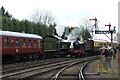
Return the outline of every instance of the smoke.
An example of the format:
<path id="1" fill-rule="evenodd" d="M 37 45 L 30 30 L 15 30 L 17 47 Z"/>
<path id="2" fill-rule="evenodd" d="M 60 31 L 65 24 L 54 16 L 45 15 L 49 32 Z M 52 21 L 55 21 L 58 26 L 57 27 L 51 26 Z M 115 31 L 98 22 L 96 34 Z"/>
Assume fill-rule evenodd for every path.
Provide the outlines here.
<path id="1" fill-rule="evenodd" d="M 67 35 L 67 39 L 70 43 L 71 41 L 71 45 L 70 48 L 73 48 L 73 42 L 79 37 L 81 40 L 82 38 L 82 32 L 83 28 L 77 27 L 71 31 L 72 32 Z"/>

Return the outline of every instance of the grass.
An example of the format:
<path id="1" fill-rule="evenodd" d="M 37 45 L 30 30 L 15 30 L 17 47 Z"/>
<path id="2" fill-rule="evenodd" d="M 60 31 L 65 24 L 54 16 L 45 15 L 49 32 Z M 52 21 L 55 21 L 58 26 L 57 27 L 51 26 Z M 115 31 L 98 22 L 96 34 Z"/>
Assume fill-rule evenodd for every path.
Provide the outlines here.
<path id="1" fill-rule="evenodd" d="M 115 74 L 111 68 L 106 68 L 103 62 L 102 61 L 101 59 L 96 66 L 97 68 L 97 72 L 101 73 L 110 74 Z"/>

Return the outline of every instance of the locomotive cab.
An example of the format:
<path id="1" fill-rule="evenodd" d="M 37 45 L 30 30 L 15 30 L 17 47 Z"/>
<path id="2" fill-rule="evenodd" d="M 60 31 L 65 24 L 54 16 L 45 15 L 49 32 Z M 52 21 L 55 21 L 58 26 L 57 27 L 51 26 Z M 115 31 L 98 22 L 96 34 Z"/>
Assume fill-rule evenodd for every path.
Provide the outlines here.
<path id="1" fill-rule="evenodd" d="M 73 44 L 73 49 L 77 50 L 82 49 L 83 49 L 84 45 L 85 44 L 78 41 L 75 41 Z"/>
<path id="2" fill-rule="evenodd" d="M 78 37 L 77 40 L 73 42 L 73 48 L 70 50 L 69 51 L 71 56 L 74 57 L 83 57 L 84 53 L 84 42 L 79 41 Z"/>

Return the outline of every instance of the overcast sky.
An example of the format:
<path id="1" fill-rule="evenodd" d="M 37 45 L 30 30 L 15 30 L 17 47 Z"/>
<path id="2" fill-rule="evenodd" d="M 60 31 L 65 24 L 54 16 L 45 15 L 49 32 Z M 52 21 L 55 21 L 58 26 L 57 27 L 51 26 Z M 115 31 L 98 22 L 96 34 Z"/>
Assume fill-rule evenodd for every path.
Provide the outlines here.
<path id="1" fill-rule="evenodd" d="M 118 26 L 118 1 L 120 0 L 0 0 L 0 7 L 3 6 L 4 6 L 6 10 L 16 18 L 20 20 L 25 19 L 29 19 L 31 15 L 32 15 L 34 10 L 38 9 L 43 10 L 47 10 L 52 12 L 55 17 L 55 20 L 57 24 L 57 30 L 60 34 L 63 30 L 65 25 L 66 26 L 79 26 L 80 21 L 87 18 L 88 19 L 97 17 L 95 18 L 97 18 L 99 22 L 99 26 L 104 27 L 104 25 L 109 23 L 110 22 L 112 26 Z"/>

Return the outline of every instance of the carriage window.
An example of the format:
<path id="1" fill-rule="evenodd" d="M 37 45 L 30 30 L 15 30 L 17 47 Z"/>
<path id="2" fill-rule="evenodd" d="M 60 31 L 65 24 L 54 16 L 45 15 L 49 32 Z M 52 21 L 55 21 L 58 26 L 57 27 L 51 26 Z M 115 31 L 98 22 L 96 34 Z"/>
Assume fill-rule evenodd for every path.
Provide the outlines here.
<path id="1" fill-rule="evenodd" d="M 14 45 L 14 39 L 11 39 L 11 44 Z"/>
<path id="2" fill-rule="evenodd" d="M 102 43 L 100 43 L 100 46 L 102 46 Z"/>
<path id="3" fill-rule="evenodd" d="M 100 43 L 97 45 L 100 46 Z"/>
<path id="4" fill-rule="evenodd" d="M 25 47 L 26 45 L 25 39 L 23 39 L 22 43 L 22 47 Z"/>
<path id="5" fill-rule="evenodd" d="M 37 40 L 34 40 L 34 47 L 35 47 L 39 46 L 37 44 Z"/>
<path id="6" fill-rule="evenodd" d="M 97 46 L 99 46 L 99 43 L 97 43 Z"/>
<path id="7" fill-rule="evenodd" d="M 4 40 L 4 45 L 5 47 L 9 46 L 9 40 L 10 39 L 6 38 Z"/>
<path id="8" fill-rule="evenodd" d="M 98 46 L 98 43 L 95 43 L 95 46 Z"/>
<path id="9" fill-rule="evenodd" d="M 111 46 L 111 43 L 109 43 L 109 46 Z"/>
<path id="10" fill-rule="evenodd" d="M 32 42 L 30 38 L 29 41 L 28 47 L 32 47 Z"/>
<path id="11" fill-rule="evenodd" d="M 104 45 L 105 46 L 106 46 L 105 42 Z"/>
<path id="12" fill-rule="evenodd" d="M 95 43 L 96 46 L 98 46 L 98 43 Z"/>
<path id="13" fill-rule="evenodd" d="M 20 41 L 18 37 L 16 40 L 16 47 L 18 47 L 20 45 Z"/>
<path id="14" fill-rule="evenodd" d="M 96 46 L 96 43 L 93 44 Z"/>
<path id="15" fill-rule="evenodd" d="M 40 47 L 40 40 L 38 40 L 38 47 Z"/>

